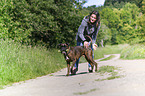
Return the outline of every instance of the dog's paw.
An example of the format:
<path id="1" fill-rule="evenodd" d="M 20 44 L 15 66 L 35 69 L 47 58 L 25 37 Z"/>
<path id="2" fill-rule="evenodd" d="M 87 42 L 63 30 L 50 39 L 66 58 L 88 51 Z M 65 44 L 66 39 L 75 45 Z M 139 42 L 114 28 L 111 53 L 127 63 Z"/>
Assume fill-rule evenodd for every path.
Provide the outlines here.
<path id="1" fill-rule="evenodd" d="M 73 70 L 71 73 L 71 75 L 76 75 L 76 71 Z"/>
<path id="2" fill-rule="evenodd" d="M 93 73 L 93 70 L 89 70 L 88 69 L 89 73 Z"/>
<path id="3" fill-rule="evenodd" d="M 93 72 L 92 67 L 89 67 L 88 71 L 90 72 L 88 73 L 92 73 Z"/>
<path id="4" fill-rule="evenodd" d="M 69 74 L 66 74 L 66 76 L 69 76 Z"/>
<path id="5" fill-rule="evenodd" d="M 73 70 L 71 70 L 71 75 L 76 75 L 76 72 L 79 70 L 76 68 Z"/>

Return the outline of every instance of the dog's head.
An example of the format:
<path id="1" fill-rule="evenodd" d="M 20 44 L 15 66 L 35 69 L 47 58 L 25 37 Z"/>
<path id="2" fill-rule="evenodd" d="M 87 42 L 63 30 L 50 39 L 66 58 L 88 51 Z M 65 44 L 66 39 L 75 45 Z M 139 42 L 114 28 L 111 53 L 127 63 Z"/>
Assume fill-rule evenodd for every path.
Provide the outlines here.
<path id="1" fill-rule="evenodd" d="M 69 45 L 68 43 L 64 43 L 64 44 L 61 43 L 57 46 L 60 48 L 60 52 L 65 55 L 66 55 L 67 51 L 68 51 Z"/>

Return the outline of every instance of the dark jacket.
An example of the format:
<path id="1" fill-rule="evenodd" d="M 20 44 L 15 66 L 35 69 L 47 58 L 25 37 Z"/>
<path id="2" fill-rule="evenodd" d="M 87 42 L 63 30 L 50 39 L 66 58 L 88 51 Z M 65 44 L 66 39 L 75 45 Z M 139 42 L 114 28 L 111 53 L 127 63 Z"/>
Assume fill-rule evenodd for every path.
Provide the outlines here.
<path id="1" fill-rule="evenodd" d="M 78 29 L 78 34 L 77 32 L 76 38 L 77 42 L 81 42 L 88 41 L 85 37 L 87 35 L 89 35 L 92 39 L 92 43 L 95 43 L 96 41 L 98 32 L 100 28 L 100 24 L 99 23 L 97 27 L 95 22 L 95 24 L 92 24 L 88 23 L 89 20 L 90 19 L 86 17 L 88 16 L 85 16 L 82 21 L 81 24 Z"/>

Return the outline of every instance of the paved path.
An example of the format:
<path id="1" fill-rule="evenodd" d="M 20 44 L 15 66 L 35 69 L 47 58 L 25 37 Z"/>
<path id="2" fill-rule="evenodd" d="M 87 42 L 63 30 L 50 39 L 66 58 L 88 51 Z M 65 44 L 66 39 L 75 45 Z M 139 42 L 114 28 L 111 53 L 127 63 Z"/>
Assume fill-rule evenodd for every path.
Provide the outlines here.
<path id="1" fill-rule="evenodd" d="M 66 72 L 66 69 L 62 69 L 61 71 L 41 77 L 39 77 L 36 79 L 29 80 L 21 83 L 14 84 L 14 85 L 1 90 L 0 91 L 0 96 L 144 96 L 145 94 L 145 60 L 122 60 L 118 59 L 120 55 L 119 54 L 115 54 L 116 57 L 110 60 L 106 61 L 101 61 L 95 60 L 98 62 L 99 66 L 103 66 L 107 65 L 120 67 L 122 69 L 121 70 L 118 75 L 124 75 L 124 77 L 116 79 L 111 80 L 95 81 L 100 78 L 105 78 L 105 74 L 102 76 L 97 73 L 88 73 L 87 68 L 87 63 L 83 63 L 79 65 L 79 70 L 77 74 L 72 76 L 67 77 L 65 76 Z"/>

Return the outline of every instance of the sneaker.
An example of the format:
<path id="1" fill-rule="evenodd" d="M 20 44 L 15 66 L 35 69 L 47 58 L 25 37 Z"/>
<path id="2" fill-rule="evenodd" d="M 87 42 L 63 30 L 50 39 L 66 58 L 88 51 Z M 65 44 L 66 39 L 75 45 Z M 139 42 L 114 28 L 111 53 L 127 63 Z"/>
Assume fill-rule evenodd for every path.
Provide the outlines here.
<path id="1" fill-rule="evenodd" d="M 88 71 L 91 73 L 93 72 L 92 67 L 89 67 Z"/>
<path id="2" fill-rule="evenodd" d="M 74 75 L 75 75 L 78 70 L 78 68 L 73 68 L 75 69 L 71 70 L 71 74 Z"/>

